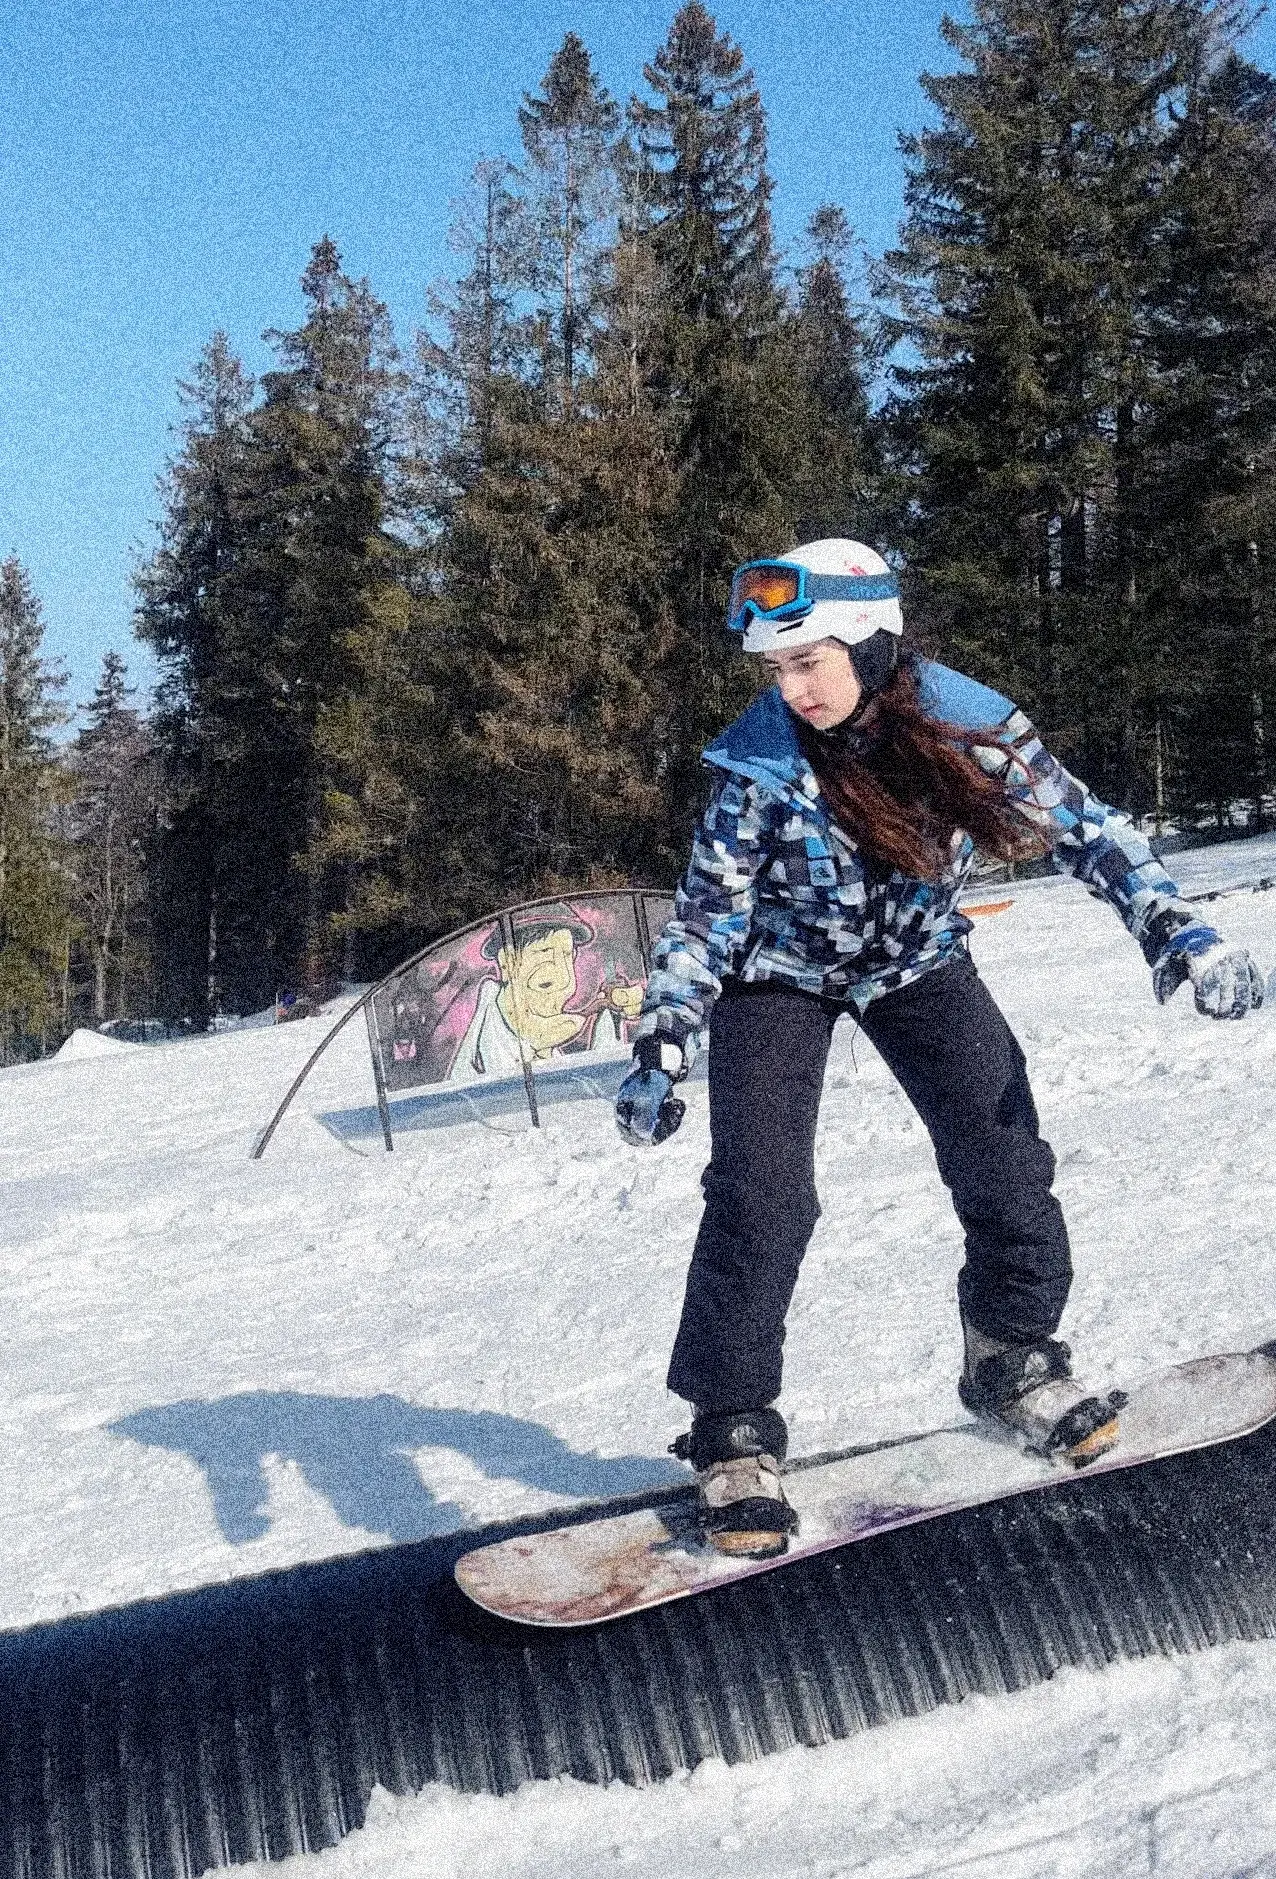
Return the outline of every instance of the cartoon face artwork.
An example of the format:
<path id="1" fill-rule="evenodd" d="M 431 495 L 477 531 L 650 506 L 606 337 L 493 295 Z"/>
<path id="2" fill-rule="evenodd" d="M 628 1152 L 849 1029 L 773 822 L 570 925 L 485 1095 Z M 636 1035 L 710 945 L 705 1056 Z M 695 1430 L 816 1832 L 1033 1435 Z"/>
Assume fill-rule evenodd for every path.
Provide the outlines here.
<path id="1" fill-rule="evenodd" d="M 518 934 L 512 952 L 502 946 L 497 955 L 502 982 L 498 998 L 504 1016 L 536 1057 L 547 1058 L 578 1036 L 586 1023 L 583 1014 L 566 1012 L 565 1007 L 578 990 L 575 957 L 577 937 L 584 929 L 564 926 L 542 931 L 526 929 Z"/>
<path id="2" fill-rule="evenodd" d="M 484 955 L 495 960 L 500 977 L 483 980 L 476 1005 L 450 1075 L 518 1075 L 524 1066 L 551 1060 L 579 1035 L 585 1022 L 583 1014 L 566 1012 L 565 1007 L 576 991 L 575 947 L 593 937 L 589 929 L 581 925 L 544 922 L 516 928 L 512 947 L 502 943 L 499 927 L 483 948 Z"/>

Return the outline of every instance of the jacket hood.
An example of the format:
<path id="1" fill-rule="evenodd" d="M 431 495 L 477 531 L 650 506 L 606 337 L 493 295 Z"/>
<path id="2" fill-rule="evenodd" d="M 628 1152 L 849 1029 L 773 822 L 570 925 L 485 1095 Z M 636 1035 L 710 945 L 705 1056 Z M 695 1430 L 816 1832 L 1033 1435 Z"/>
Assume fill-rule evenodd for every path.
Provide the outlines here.
<path id="1" fill-rule="evenodd" d="M 703 751 L 703 762 L 756 783 L 800 810 L 809 810 L 820 794 L 817 780 L 799 745 L 796 722 L 775 685 L 759 697 Z M 1011 701 L 990 688 L 931 660 L 919 660 L 916 667 L 920 702 L 937 719 L 960 730 L 986 729 L 997 737 L 1015 709 Z"/>
<path id="2" fill-rule="evenodd" d="M 809 810 L 820 794 L 816 777 L 801 750 L 793 717 L 775 685 L 759 697 L 703 751 L 703 762 L 757 784 L 801 810 Z"/>

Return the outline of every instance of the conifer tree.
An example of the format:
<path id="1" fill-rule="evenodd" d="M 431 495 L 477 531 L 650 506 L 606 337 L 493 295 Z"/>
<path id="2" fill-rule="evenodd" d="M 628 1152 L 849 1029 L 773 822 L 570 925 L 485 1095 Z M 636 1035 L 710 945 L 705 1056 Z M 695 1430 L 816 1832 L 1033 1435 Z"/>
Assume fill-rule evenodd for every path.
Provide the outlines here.
<path id="1" fill-rule="evenodd" d="M 655 176 L 629 130 L 616 143 L 614 154 L 617 195 L 616 238 L 611 257 L 600 349 L 608 364 L 614 384 L 623 387 L 624 406 L 632 418 L 654 407 L 646 375 L 657 354 L 655 339 L 661 316 L 659 269 L 653 236 Z"/>
<path id="2" fill-rule="evenodd" d="M 630 113 L 652 188 L 655 234 L 665 291 L 685 320 L 710 321 L 738 314 L 758 320 L 776 295 L 770 206 L 773 184 L 766 167 L 766 124 L 760 94 L 741 51 L 698 0 L 689 0 L 675 15 L 665 42 L 643 71 L 652 99 L 631 101 Z"/>
<path id="3" fill-rule="evenodd" d="M 73 793 L 67 815 L 72 906 L 92 973 L 94 1022 L 128 1014 L 130 998 L 144 997 L 148 962 L 145 867 L 155 823 L 155 770 L 150 730 L 131 704 L 125 662 L 118 653 L 108 650 L 88 712 L 88 722 L 75 739 L 66 757 Z"/>
<path id="4" fill-rule="evenodd" d="M 660 552 L 672 487 L 644 418 L 604 408 L 588 419 L 502 424 L 485 470 L 458 511 L 445 590 L 445 620 L 466 668 L 449 690 L 459 703 L 453 801 L 475 821 L 466 851 L 490 902 L 581 883 L 668 878 L 670 868 L 661 689 L 654 681 L 672 637 Z"/>
<path id="5" fill-rule="evenodd" d="M 1147 543 L 1137 524 L 1147 502 L 1147 418 L 1158 397 L 1151 334 L 1163 292 L 1169 128 L 1212 30 L 1197 0 L 1076 0 L 1044 13 L 1018 0 L 977 0 L 971 25 L 943 27 L 965 69 L 922 81 L 940 122 L 903 145 L 909 164 L 906 224 L 893 264 L 903 315 L 898 328 L 922 362 L 898 373 L 906 393 L 896 435 L 912 476 L 913 566 L 925 576 L 916 611 L 931 613 L 953 655 L 1023 699 L 1065 752 L 1120 801 L 1141 807 L 1137 713 L 1149 679 Z"/>
<path id="6" fill-rule="evenodd" d="M 581 881 L 663 877 L 665 810 L 652 662 L 660 659 L 663 598 L 658 539 L 665 488 L 648 418 L 619 383 L 606 330 L 612 279 L 609 250 L 615 232 L 609 140 L 618 114 L 595 78 L 586 49 L 571 34 L 521 114 L 527 160 L 519 203 L 488 197 L 488 213 L 460 226 L 473 258 L 432 356 L 447 381 L 469 390 L 458 429 L 471 445 L 452 457 L 462 465 L 436 548 L 437 604 L 421 603 L 427 637 L 448 650 L 434 662 L 433 685 L 453 709 L 440 741 L 452 787 L 442 828 L 475 903 L 456 913 Z M 554 343 L 539 358 L 523 309 L 538 304 Z"/>
<path id="7" fill-rule="evenodd" d="M 5 1062 L 36 1047 L 56 1017 L 69 922 L 66 879 L 56 824 L 57 809 L 65 792 L 50 733 L 66 717 L 57 699 L 65 680 L 41 657 L 43 626 L 40 605 L 25 569 L 14 556 L 0 562 L 0 1060 Z"/>
<path id="8" fill-rule="evenodd" d="M 347 680 L 325 705 L 315 730 L 314 753 L 322 774 L 321 814 L 306 854 L 307 869 L 333 883 L 326 926 L 344 978 L 365 977 L 391 965 L 423 927 L 439 924 L 431 915 L 445 897 L 434 873 L 433 840 L 448 811 L 430 647 L 425 644 L 434 610 L 433 595 L 413 589 L 405 548 L 383 536 L 369 564 L 355 620 L 346 633 Z"/>
<path id="9" fill-rule="evenodd" d="M 486 670 L 491 595 L 499 588 L 499 544 L 489 539 L 485 486 L 512 452 L 511 433 L 542 409 L 534 372 L 535 345 L 528 305 L 534 248 L 513 168 L 504 158 L 485 158 L 477 165 L 466 193 L 456 202 L 449 239 L 463 266 L 455 286 L 436 286 L 428 297 L 432 325 L 417 334 L 407 476 L 414 499 L 416 538 L 408 587 L 412 675 L 423 710 L 409 749 L 415 760 L 408 789 L 418 808 L 417 832 L 408 852 L 409 916 L 421 931 L 441 931 L 491 904 L 503 872 L 493 853 L 502 813 L 474 752 L 473 734 L 484 699 L 491 699 Z"/>
<path id="10" fill-rule="evenodd" d="M 315 245 L 301 282 L 308 315 L 300 330 L 272 333 L 282 365 L 263 377 L 264 402 L 253 418 L 250 457 L 252 531 L 244 563 L 244 621 L 254 629 L 252 650 L 259 664 L 270 727 L 256 753 L 279 868 L 278 925 L 269 942 L 278 970 L 318 983 L 336 967 L 333 939 L 350 935 L 386 904 L 379 893 L 360 897 L 360 876 L 377 850 L 378 838 L 366 825 L 376 797 L 365 764 L 374 756 L 366 741 L 350 737 L 350 706 L 395 663 L 402 611 L 395 599 L 396 548 L 387 528 L 398 386 L 397 357 L 386 309 L 366 283 L 346 276 L 335 244 L 326 236 Z M 291 896 L 282 884 L 290 873 L 301 878 L 302 896 Z M 353 965 L 348 946 L 340 963 Z"/>
<path id="11" fill-rule="evenodd" d="M 236 578 L 244 543 L 243 490 L 254 387 L 223 332 L 215 333 L 179 394 L 186 414 L 178 432 L 179 448 L 159 484 L 163 511 L 158 548 L 138 570 L 136 631 L 155 651 L 162 669 L 154 726 L 162 783 L 160 821 L 147 863 L 156 1005 L 163 1017 L 202 1029 L 219 1003 L 218 929 L 233 934 L 235 905 L 261 891 L 261 863 L 254 837 L 255 803 L 242 760 L 246 742 L 242 705 L 254 690 L 254 674 L 236 664 Z"/>
<path id="12" fill-rule="evenodd" d="M 142 572 L 139 630 L 156 644 L 166 665 L 163 720 L 170 761 L 171 839 L 162 844 L 161 864 L 201 842 L 208 914 L 204 1001 L 190 971 L 176 990 L 196 1023 L 212 1008 L 256 1009 L 283 987 L 327 978 L 338 964 L 342 934 L 358 930 L 356 907 L 384 908 L 383 896 L 359 897 L 360 877 L 379 841 L 364 826 L 369 745 L 351 732 L 351 703 L 364 697 L 370 666 L 381 672 L 395 658 L 397 549 L 388 525 L 397 379 L 388 315 L 366 283 L 346 276 L 336 246 L 326 237 L 316 244 L 302 280 L 307 315 L 299 330 L 272 333 L 280 365 L 264 376 L 258 404 L 221 341 L 197 380 L 182 454 L 170 475 L 160 551 Z"/>
<path id="13" fill-rule="evenodd" d="M 1234 798 L 1249 798 L 1249 826 L 1263 828 L 1271 783 L 1270 718 L 1276 703 L 1276 609 L 1271 598 L 1271 571 L 1276 560 L 1276 97 L 1276 81 L 1230 50 L 1207 63 L 1193 83 L 1173 136 L 1164 303 L 1153 334 L 1161 393 L 1148 419 L 1154 475 L 1141 528 L 1150 543 L 1148 617 L 1160 658 L 1149 700 L 1156 811 L 1228 819 Z"/>
<path id="14" fill-rule="evenodd" d="M 699 751 L 709 737 L 746 701 L 754 679 L 726 644 L 722 621 L 732 567 L 745 558 L 789 544 L 795 519 L 788 496 L 788 441 L 782 421 L 786 388 L 770 205 L 773 185 L 766 166 L 766 124 L 760 95 L 742 52 L 697 0 L 677 12 L 663 46 L 643 71 L 652 97 L 631 103 L 631 117 L 643 182 L 657 309 L 647 340 L 643 377 L 664 424 L 678 483 L 665 544 L 666 586 L 679 629 L 661 680 L 666 692 L 668 730 L 667 789 L 686 817 L 700 794 Z"/>
<path id="15" fill-rule="evenodd" d="M 524 203 L 534 241 L 530 279 L 551 336 L 552 382 L 558 406 L 566 415 L 572 408 L 582 354 L 589 355 L 610 238 L 615 183 L 612 150 L 621 119 L 617 105 L 595 74 L 587 47 L 570 31 L 550 62 L 540 93 L 525 95 L 518 114 L 525 156 Z"/>
<path id="16" fill-rule="evenodd" d="M 864 312 L 853 304 L 847 274 L 855 239 L 844 211 L 835 204 L 824 204 L 811 217 L 806 232 L 807 257 L 797 271 L 797 300 L 785 319 L 782 352 L 789 362 L 787 502 L 796 518 L 794 532 L 801 542 L 839 536 L 876 543 L 883 532 L 880 454 L 869 411 L 869 381 L 877 359 Z"/>
<path id="17" fill-rule="evenodd" d="M 501 413 L 525 407 L 526 362 L 532 347 L 531 324 L 524 304 L 532 270 L 532 244 L 512 165 L 503 159 L 484 159 L 476 166 L 468 189 L 456 205 L 449 240 L 468 265 L 454 285 L 435 285 L 428 299 L 432 325 L 417 334 L 410 472 L 414 474 L 416 503 L 429 531 L 446 528 L 455 499 L 480 475 L 491 446 L 494 427 Z"/>

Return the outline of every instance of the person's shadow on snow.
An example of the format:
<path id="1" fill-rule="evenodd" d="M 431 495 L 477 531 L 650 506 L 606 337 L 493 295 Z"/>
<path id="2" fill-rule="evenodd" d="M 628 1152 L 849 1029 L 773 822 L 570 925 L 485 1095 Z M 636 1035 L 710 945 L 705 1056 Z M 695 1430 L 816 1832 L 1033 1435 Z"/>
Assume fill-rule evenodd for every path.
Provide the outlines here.
<path id="1" fill-rule="evenodd" d="M 420 1408 L 393 1396 L 339 1398 L 292 1393 L 251 1392 L 213 1402 L 187 1401 L 138 1411 L 110 1425 L 111 1432 L 144 1444 L 190 1455 L 205 1472 L 223 1536 L 235 1545 L 259 1538 L 268 1530 L 266 1456 L 295 1461 L 310 1486 L 324 1495 L 345 1524 L 405 1542 L 455 1530 L 466 1522 L 462 1508 L 437 1499 L 423 1481 L 411 1456 L 422 1447 L 441 1447 L 461 1452 L 492 1479 L 510 1479 L 556 1495 L 600 1499 L 684 1480 L 684 1471 L 661 1459 L 632 1456 L 605 1458 L 581 1454 L 538 1424 L 489 1411 Z"/>

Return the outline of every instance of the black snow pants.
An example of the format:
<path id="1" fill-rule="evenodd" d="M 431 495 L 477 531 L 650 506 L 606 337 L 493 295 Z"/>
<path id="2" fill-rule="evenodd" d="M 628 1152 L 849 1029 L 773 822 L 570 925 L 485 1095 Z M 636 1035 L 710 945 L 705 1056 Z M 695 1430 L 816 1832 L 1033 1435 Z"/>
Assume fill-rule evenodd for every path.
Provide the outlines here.
<path id="1" fill-rule="evenodd" d="M 693 1255 L 668 1380 L 670 1389 L 702 1410 L 732 1411 L 767 1406 L 780 1392 L 785 1318 L 805 1250 L 820 1213 L 814 1182 L 814 1140 L 823 1079 L 834 1024 L 847 1006 L 770 983 L 727 982 L 713 1011 L 709 1049 L 711 1160 L 702 1180 L 706 1204 Z M 965 1232 L 966 1260 L 957 1282 L 961 1310 L 980 1331 L 1012 1341 L 1048 1335 L 1058 1326 L 1070 1285 L 1071 1267 L 1063 1214 L 1051 1191 L 1055 1157 L 1040 1133 L 1022 1051 L 964 950 L 950 962 L 872 1003 L 860 1022 L 929 1130 L 939 1167 Z"/>

